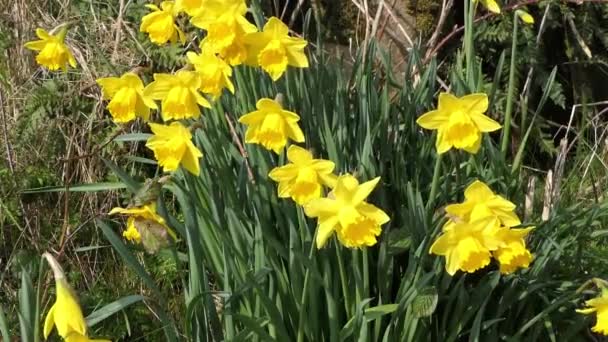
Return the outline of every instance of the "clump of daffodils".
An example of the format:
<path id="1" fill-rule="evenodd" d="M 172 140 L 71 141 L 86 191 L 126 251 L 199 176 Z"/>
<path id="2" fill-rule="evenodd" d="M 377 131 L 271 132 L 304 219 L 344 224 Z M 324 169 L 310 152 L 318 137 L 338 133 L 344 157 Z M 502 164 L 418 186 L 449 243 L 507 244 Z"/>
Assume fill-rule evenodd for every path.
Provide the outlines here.
<path id="1" fill-rule="evenodd" d="M 429 252 L 446 258 L 446 271 L 452 276 L 459 270 L 465 272 L 472 273 L 489 265 L 492 258 L 496 259 L 501 273 L 508 274 L 515 272 L 518 268 L 527 268 L 532 260 L 533 256 L 526 246 L 525 238 L 532 228 L 518 229 L 512 227 L 520 225 L 521 221 L 514 212 L 516 206 L 505 198 L 492 192 L 488 186 L 480 181 L 474 181 L 465 191 L 465 199 L 463 203 L 448 205 L 446 209 L 448 220 L 442 229 L 442 233 L 432 245 Z"/>
<path id="2" fill-rule="evenodd" d="M 46 340 L 55 328 L 58 334 L 65 342 L 111 342 L 108 340 L 90 339 L 87 334 L 87 325 L 76 295 L 66 280 L 65 275 L 61 267 L 55 258 L 49 253 L 42 254 L 46 259 L 53 272 L 55 281 L 56 295 L 56 300 L 48 312 L 44 323 L 43 334 Z"/>

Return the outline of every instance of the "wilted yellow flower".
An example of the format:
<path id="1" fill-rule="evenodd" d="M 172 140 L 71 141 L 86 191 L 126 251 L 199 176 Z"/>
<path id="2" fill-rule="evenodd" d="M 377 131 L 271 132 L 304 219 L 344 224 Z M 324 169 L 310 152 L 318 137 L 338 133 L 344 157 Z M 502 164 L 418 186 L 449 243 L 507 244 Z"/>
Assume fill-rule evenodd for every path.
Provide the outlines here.
<path id="1" fill-rule="evenodd" d="M 304 49 L 307 45 L 307 41 L 303 39 L 289 36 L 289 28 L 279 19 L 275 17 L 271 17 L 264 27 L 263 32 L 251 33 L 245 36 L 245 43 L 250 47 L 247 63 L 254 66 L 259 66 L 267 72 L 271 77 L 275 81 L 281 77 L 285 71 L 288 65 L 300 68 L 307 68 L 309 65 Z"/>
<path id="2" fill-rule="evenodd" d="M 210 0 L 176 0 L 176 5 L 175 5 L 179 11 L 183 11 L 185 12 L 190 16 L 196 16 L 199 12 L 205 8 L 206 4 Z"/>
<path id="3" fill-rule="evenodd" d="M 143 17 L 140 28 L 140 32 L 144 32 L 148 33 L 151 41 L 158 45 L 162 45 L 169 41 L 175 43 L 178 38 L 183 45 L 186 39 L 184 32 L 175 24 L 174 20 L 179 12 L 178 7 L 176 7 L 174 1 L 162 1 L 160 8 L 152 4 L 148 4 L 145 6 L 154 12 L 148 14 Z"/>
<path id="4" fill-rule="evenodd" d="M 165 221 L 156 211 L 156 205 L 152 202 L 139 207 L 123 208 L 117 207 L 112 209 L 109 213 L 110 215 L 117 214 L 128 215 L 129 217 L 127 221 L 127 229 L 123 231 L 123 237 L 128 240 L 137 243 L 141 243 L 141 233 L 139 227 L 147 226 L 146 228 L 153 226 L 156 227 L 161 227 L 165 233 L 169 235 L 174 239 L 176 239 L 176 235 L 167 225 Z"/>
<path id="5" fill-rule="evenodd" d="M 96 81 L 101 86 L 104 99 L 111 99 L 107 107 L 115 123 L 125 123 L 134 120 L 137 116 L 147 121 L 149 119 L 150 109 L 156 109 L 157 107 L 154 101 L 143 93 L 144 87 L 143 83 L 136 74 L 129 72 L 123 75 L 119 78 L 115 77 L 101 78 Z"/>
<path id="6" fill-rule="evenodd" d="M 417 119 L 417 123 L 425 129 L 438 130 L 436 144 L 437 152 L 441 154 L 446 152 L 453 147 L 464 150 L 470 153 L 476 153 L 479 149 L 482 139 L 482 133 L 495 131 L 501 128 L 500 124 L 483 114 L 488 110 L 488 98 L 486 94 L 482 93 L 471 94 L 458 98 L 451 94 L 445 93 L 440 93 L 439 98 L 438 109 L 426 113 Z"/>
<path id="7" fill-rule="evenodd" d="M 204 93 L 210 94 L 215 98 L 219 97 L 223 89 L 226 88 L 232 93 L 234 93 L 234 86 L 230 78 L 232 75 L 232 69 L 228 64 L 214 53 L 208 50 L 203 49 L 200 55 L 193 52 L 187 52 L 187 58 L 199 74 L 201 81 L 201 85 L 200 90 Z"/>
<path id="8" fill-rule="evenodd" d="M 164 121 L 177 120 L 200 117 L 200 110 L 199 105 L 209 108 L 211 107 L 210 103 L 200 94 L 198 90 L 201 86 L 201 80 L 199 74 L 193 71 L 186 71 L 182 70 L 173 75 L 167 74 L 154 74 L 154 82 L 150 83 L 144 90 L 145 95 L 157 100 L 162 100 L 161 107 L 161 116 Z"/>
<path id="9" fill-rule="evenodd" d="M 608 336 L 608 289 L 604 288 L 602 290 L 602 295 L 596 298 L 586 301 L 585 303 L 588 308 L 575 310 L 578 312 L 584 314 L 590 314 L 596 312 L 597 316 L 597 321 L 596 325 L 591 330 L 602 335 Z"/>
<path id="10" fill-rule="evenodd" d="M 364 201 L 373 190 L 379 181 L 379 177 L 361 184 L 351 175 L 347 174 L 338 177 L 335 188 L 330 193 L 327 198 L 312 199 L 305 207 L 306 216 L 318 218 L 318 228 L 316 240 L 316 248 L 322 248 L 335 231 L 339 240 L 345 247 L 356 248 L 377 244 L 377 237 L 381 232 L 381 225 L 387 223 L 390 219 L 385 212 L 373 205 Z"/>
<path id="11" fill-rule="evenodd" d="M 24 46 L 28 49 L 36 51 L 39 51 L 36 60 L 39 65 L 43 66 L 52 71 L 61 69 L 66 72 L 68 63 L 72 67 L 76 67 L 76 61 L 70 50 L 64 42 L 67 32 L 67 28 L 63 27 L 57 35 L 53 35 L 41 28 L 36 29 L 36 35 L 41 39 L 39 40 L 27 42 Z"/>
<path id="12" fill-rule="evenodd" d="M 461 220 L 469 222 L 476 221 L 483 218 L 490 217 L 496 217 L 504 226 L 511 227 L 522 224 L 520 220 L 514 211 L 516 207 L 513 203 L 501 196 L 493 193 L 487 185 L 477 179 L 470 185 L 466 189 L 464 193 L 466 199 L 463 203 L 447 205 L 445 209 L 448 214 L 459 217 Z"/>
<path id="13" fill-rule="evenodd" d="M 270 179 L 279 182 L 278 191 L 279 198 L 287 198 L 291 197 L 296 203 L 303 205 L 312 200 L 320 197 L 322 190 L 322 184 L 328 184 L 331 175 L 336 165 L 332 161 L 320 159 L 314 159 L 311 153 L 305 149 L 295 145 L 291 145 L 288 149 L 287 154 L 288 159 L 291 163 L 283 166 L 274 168 L 269 174 Z"/>
<path id="14" fill-rule="evenodd" d="M 526 24 L 534 24 L 534 18 L 527 12 L 523 10 L 519 10 L 519 8 L 516 12 L 520 19 Z"/>
<path id="15" fill-rule="evenodd" d="M 501 12 L 500 6 L 498 4 L 495 0 L 480 0 L 480 1 L 484 7 L 486 7 L 489 11 L 494 13 L 496 14 L 500 14 Z M 477 1 L 478 0 L 473 0 L 473 3 L 476 3 Z"/>
<path id="16" fill-rule="evenodd" d="M 200 171 L 199 159 L 202 157 L 202 152 L 191 142 L 192 136 L 188 128 L 178 122 L 174 122 L 167 126 L 165 125 L 151 123 L 149 124 L 154 136 L 148 139 L 146 146 L 153 151 L 156 159 L 164 171 L 175 171 L 181 165 L 192 174 L 199 175 Z"/>
<path id="17" fill-rule="evenodd" d="M 229 64 L 234 65 L 240 64 L 246 59 L 247 51 L 243 42 L 243 36 L 248 33 L 257 32 L 257 27 L 249 22 L 245 17 L 247 10 L 247 6 L 244 0 L 207 0 L 204 5 L 204 9 L 191 19 L 192 24 L 207 31 L 207 35 L 204 41 L 206 48 L 213 52 L 220 54 Z"/>
<path id="18" fill-rule="evenodd" d="M 53 272 L 56 286 L 56 300 L 47 314 L 44 325 L 43 332 L 45 339 L 49 336 L 54 327 L 57 329 L 57 333 L 68 342 L 77 342 L 94 341 L 101 342 L 109 340 L 90 340 L 87 336 L 87 325 L 76 296 L 70 286 L 67 282 L 63 271 L 60 265 L 52 255 L 48 253 L 42 254 L 47 260 Z"/>
<path id="19" fill-rule="evenodd" d="M 294 112 L 284 110 L 280 104 L 272 99 L 265 98 L 258 101 L 256 105 L 257 110 L 242 116 L 238 121 L 249 126 L 246 132 L 245 142 L 250 143 L 259 144 L 270 150 L 278 154 L 280 153 L 287 143 L 287 139 L 289 138 L 296 142 L 304 142 L 305 140 L 303 133 L 298 124 L 300 117 Z"/>
<path id="20" fill-rule="evenodd" d="M 527 268 L 532 260 L 533 256 L 526 247 L 524 237 L 534 228 L 518 229 L 501 228 L 496 234 L 496 238 L 501 241 L 501 246 L 493 252 L 494 257 L 500 262 L 500 272 L 504 274 L 511 274 L 519 268 Z"/>
<path id="21" fill-rule="evenodd" d="M 431 247 L 429 253 L 446 257 L 446 270 L 448 274 L 453 275 L 459 270 L 470 273 L 474 272 L 485 267 L 490 263 L 491 251 L 497 250 L 501 243 L 496 235 L 499 229 L 499 224 L 497 219 L 487 218 L 470 223 L 465 221 L 456 222 L 454 221 L 448 221 L 443 228 L 443 234 L 437 238 Z"/>

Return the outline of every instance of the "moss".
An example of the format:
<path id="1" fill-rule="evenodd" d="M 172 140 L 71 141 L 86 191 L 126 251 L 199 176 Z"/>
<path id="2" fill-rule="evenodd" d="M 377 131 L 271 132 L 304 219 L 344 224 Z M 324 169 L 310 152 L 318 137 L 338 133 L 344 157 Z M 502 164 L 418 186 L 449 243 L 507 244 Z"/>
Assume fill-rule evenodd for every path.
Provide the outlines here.
<path id="1" fill-rule="evenodd" d="M 416 28 L 422 36 L 428 36 L 433 32 L 441 10 L 441 0 L 413 0 L 408 5 L 407 13 L 415 18 Z"/>

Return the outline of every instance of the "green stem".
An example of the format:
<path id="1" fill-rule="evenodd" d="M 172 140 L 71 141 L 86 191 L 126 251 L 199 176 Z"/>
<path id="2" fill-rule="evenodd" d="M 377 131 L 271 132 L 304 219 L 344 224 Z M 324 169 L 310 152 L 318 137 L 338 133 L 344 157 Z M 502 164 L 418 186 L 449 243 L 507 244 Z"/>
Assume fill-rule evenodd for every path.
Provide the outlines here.
<path id="1" fill-rule="evenodd" d="M 346 276 L 344 265 L 342 258 L 342 254 L 340 252 L 340 247 L 338 243 L 336 243 L 336 247 L 335 249 L 338 262 L 339 271 L 341 282 L 342 291 L 345 308 L 345 310 L 347 317 L 351 317 L 351 313 L 352 313 L 350 305 L 350 300 L 348 284 L 348 280 Z"/>
<path id="2" fill-rule="evenodd" d="M 300 314 L 299 318 L 298 327 L 297 342 L 304 342 L 304 321 L 307 319 L 306 314 L 306 303 L 308 299 L 308 286 L 310 275 L 310 268 L 307 268 L 305 272 L 304 282 L 303 286 L 302 295 L 300 302 Z M 318 229 L 316 229 L 312 240 L 309 252 L 308 258 L 312 263 L 312 259 L 315 246 L 316 236 L 317 238 Z"/>
<path id="3" fill-rule="evenodd" d="M 438 190 L 439 176 L 441 169 L 442 154 L 438 154 L 436 158 L 431 187 L 431 191 L 428 198 L 427 205 L 427 209 L 429 209 L 433 203 Z"/>
<path id="4" fill-rule="evenodd" d="M 517 44 L 517 40 L 518 24 L 519 20 L 516 13 L 514 13 L 513 24 L 512 41 L 511 56 L 509 76 L 509 80 L 507 100 L 505 112 L 505 118 L 503 134 L 501 144 L 501 152 L 504 160 L 506 160 L 507 151 L 509 146 L 512 113 L 514 98 L 515 76 Z"/>
<path id="5" fill-rule="evenodd" d="M 467 83 L 472 90 L 475 88 L 473 83 L 474 79 L 473 65 L 474 59 L 473 34 L 473 25 L 475 9 L 475 4 L 470 0 L 465 0 L 465 35 L 464 33 L 465 38 L 464 43 L 465 47 L 466 69 L 466 73 Z"/>

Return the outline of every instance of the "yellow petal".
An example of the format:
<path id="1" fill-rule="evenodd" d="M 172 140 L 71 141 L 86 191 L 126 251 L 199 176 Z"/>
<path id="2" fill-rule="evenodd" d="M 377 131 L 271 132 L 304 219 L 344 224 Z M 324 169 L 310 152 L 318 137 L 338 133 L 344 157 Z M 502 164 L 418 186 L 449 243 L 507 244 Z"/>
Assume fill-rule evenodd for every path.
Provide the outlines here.
<path id="1" fill-rule="evenodd" d="M 487 116 L 479 113 L 475 114 L 471 114 L 471 118 L 477 127 L 481 132 L 492 132 L 498 130 L 502 127 L 499 123 Z"/>
<path id="2" fill-rule="evenodd" d="M 440 129 L 438 132 L 436 140 L 436 145 L 437 153 L 442 154 L 450 150 L 453 146 L 451 142 L 447 139 L 447 135 Z"/>
<path id="3" fill-rule="evenodd" d="M 102 92 L 105 99 L 109 99 L 115 95 L 121 88 L 125 86 L 123 81 L 119 78 L 115 77 L 109 77 L 105 78 L 101 78 L 96 80 L 97 84 L 102 88 Z"/>
<path id="4" fill-rule="evenodd" d="M 464 193 L 465 199 L 470 200 L 474 202 L 483 202 L 488 200 L 495 195 L 492 190 L 484 183 L 478 180 L 476 180 L 466 188 Z"/>
<path id="5" fill-rule="evenodd" d="M 50 309 L 46 316 L 44 325 L 43 334 L 45 339 L 47 339 L 49 335 L 55 326 L 54 315 L 55 303 Z"/>
<path id="6" fill-rule="evenodd" d="M 319 222 L 317 235 L 316 240 L 316 245 L 318 249 L 323 248 L 328 240 L 334 232 L 335 228 L 338 223 L 338 219 L 337 216 L 331 216 Z"/>
<path id="7" fill-rule="evenodd" d="M 289 29 L 279 18 L 275 17 L 271 17 L 265 25 L 263 29 L 265 34 L 266 33 L 267 33 L 271 35 L 274 39 L 280 38 L 289 34 Z"/>
<path id="8" fill-rule="evenodd" d="M 287 121 L 287 131 L 289 138 L 296 142 L 301 143 L 305 142 L 305 137 L 303 132 L 297 123 Z"/>
<path id="9" fill-rule="evenodd" d="M 360 184 L 357 188 L 352 199 L 352 204 L 356 205 L 364 201 L 374 189 L 380 180 L 380 177 L 377 177 L 373 179 L 364 183 Z"/>
<path id="10" fill-rule="evenodd" d="M 373 205 L 365 202 L 361 202 L 356 208 L 360 213 L 369 218 L 373 220 L 379 225 L 387 223 L 391 219 L 384 211 Z"/>
<path id="11" fill-rule="evenodd" d="M 450 117 L 445 112 L 438 110 L 434 110 L 426 113 L 419 117 L 416 121 L 417 124 L 426 129 L 435 130 L 433 129 L 438 129 L 443 125 L 447 123 Z"/>
<path id="12" fill-rule="evenodd" d="M 330 174 L 335 168 L 335 163 L 331 161 L 327 160 L 317 159 L 312 161 L 312 165 L 313 169 L 319 173 L 322 174 Z"/>
<path id="13" fill-rule="evenodd" d="M 291 145 L 288 149 L 287 153 L 287 157 L 290 162 L 297 164 L 301 164 L 306 163 L 312 160 L 312 154 L 307 150 L 296 145 Z"/>
<path id="14" fill-rule="evenodd" d="M 24 44 L 24 48 L 25 47 L 28 49 L 36 51 L 40 51 L 41 50 L 46 46 L 47 42 L 43 40 L 38 40 L 34 41 L 31 41 Z"/>
<path id="15" fill-rule="evenodd" d="M 336 201 L 332 199 L 326 198 L 319 198 L 311 201 L 307 203 L 304 207 L 306 215 L 312 218 L 322 216 L 329 217 L 337 214 L 340 209 L 340 207 Z"/>
<path id="16" fill-rule="evenodd" d="M 517 10 L 516 12 L 521 20 L 525 23 L 531 25 L 535 22 L 533 17 L 527 12 L 523 10 Z"/>
<path id="17" fill-rule="evenodd" d="M 278 182 L 288 181 L 297 177 L 299 169 L 300 168 L 293 164 L 289 164 L 279 167 L 277 167 L 270 171 L 269 176 L 273 181 Z"/>

